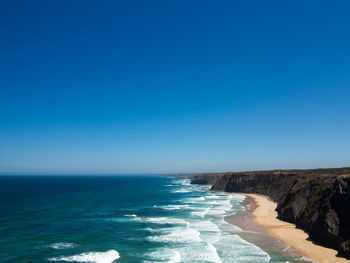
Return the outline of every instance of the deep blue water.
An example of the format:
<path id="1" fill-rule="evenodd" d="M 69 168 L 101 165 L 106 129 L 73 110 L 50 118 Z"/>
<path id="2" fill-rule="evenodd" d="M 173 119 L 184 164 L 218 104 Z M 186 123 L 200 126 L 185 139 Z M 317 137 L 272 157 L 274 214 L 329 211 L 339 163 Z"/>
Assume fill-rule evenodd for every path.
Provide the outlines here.
<path id="1" fill-rule="evenodd" d="M 149 262 L 239 262 L 301 262 L 294 258 L 287 258 L 281 254 L 264 249 L 243 239 L 239 228 L 223 221 L 224 216 L 246 209 L 242 206 L 243 196 L 230 194 L 209 192 L 207 186 L 192 186 L 185 180 L 150 175 L 146 176 L 6 176 L 0 177 L 0 262 L 88 262 L 105 263 L 116 262 L 120 263 Z"/>

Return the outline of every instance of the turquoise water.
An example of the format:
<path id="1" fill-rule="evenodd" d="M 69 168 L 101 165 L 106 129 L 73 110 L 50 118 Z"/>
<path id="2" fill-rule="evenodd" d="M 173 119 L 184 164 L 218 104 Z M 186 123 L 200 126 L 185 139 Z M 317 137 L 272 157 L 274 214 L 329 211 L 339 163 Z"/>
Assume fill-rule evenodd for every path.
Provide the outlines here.
<path id="1" fill-rule="evenodd" d="M 77 177 L 57 176 L 44 177 L 36 176 L 16 176 L 12 177 L 0 177 L 0 262 L 88 262 L 105 263 L 116 262 L 121 263 L 174 262 L 250 262 L 302 262 L 297 258 L 287 258 L 282 254 L 262 249 L 240 237 L 242 230 L 224 221 L 224 217 L 246 208 L 241 204 L 245 196 L 213 192 L 208 191 L 208 186 L 189 185 L 189 180 L 154 176 Z"/>

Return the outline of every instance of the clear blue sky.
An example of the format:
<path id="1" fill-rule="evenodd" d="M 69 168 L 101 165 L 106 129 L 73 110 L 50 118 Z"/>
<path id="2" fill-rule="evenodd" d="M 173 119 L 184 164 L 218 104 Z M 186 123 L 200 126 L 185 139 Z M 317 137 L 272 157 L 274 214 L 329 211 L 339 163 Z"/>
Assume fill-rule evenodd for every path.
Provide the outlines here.
<path id="1" fill-rule="evenodd" d="M 201 172 L 279 168 L 304 168 L 350 166 L 350 1 L 163 1 L 27 1 L 4 0 L 0 5 L 0 173 L 128 173 Z"/>

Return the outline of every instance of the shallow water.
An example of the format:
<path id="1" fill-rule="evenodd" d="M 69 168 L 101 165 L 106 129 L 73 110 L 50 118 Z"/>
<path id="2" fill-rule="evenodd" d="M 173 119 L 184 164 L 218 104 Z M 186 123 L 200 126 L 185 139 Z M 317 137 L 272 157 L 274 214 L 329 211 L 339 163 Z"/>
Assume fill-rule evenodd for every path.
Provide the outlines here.
<path id="1" fill-rule="evenodd" d="M 131 263 L 136 262 L 192 262 L 247 262 L 251 263 L 266 262 L 302 262 L 297 256 L 287 256 L 275 251 L 260 247 L 244 239 L 243 231 L 238 227 L 224 221 L 224 217 L 246 209 L 242 204 L 245 196 L 213 192 L 208 191 L 208 186 L 189 185 L 189 180 L 163 177 L 151 176 L 118 176 L 112 177 L 72 176 L 30 177 L 26 176 L 0 177 L 0 254 L 1 262 L 94 262 L 98 263 L 125 262 Z"/>

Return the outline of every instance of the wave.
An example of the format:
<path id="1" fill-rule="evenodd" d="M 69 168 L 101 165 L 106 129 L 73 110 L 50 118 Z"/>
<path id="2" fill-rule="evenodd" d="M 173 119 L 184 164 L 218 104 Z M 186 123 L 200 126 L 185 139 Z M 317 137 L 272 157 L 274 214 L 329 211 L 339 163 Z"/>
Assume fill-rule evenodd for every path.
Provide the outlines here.
<path id="1" fill-rule="evenodd" d="M 67 249 L 72 248 L 77 246 L 76 244 L 72 243 L 58 242 L 60 243 L 55 243 L 49 246 L 50 247 L 54 249 Z"/>
<path id="2" fill-rule="evenodd" d="M 172 193 L 190 193 L 192 192 L 188 189 L 182 189 L 184 188 L 172 191 Z"/>
<path id="3" fill-rule="evenodd" d="M 153 229 L 148 227 L 146 228 L 142 229 L 151 233 L 159 233 L 160 231 L 161 230 Z"/>
<path id="4" fill-rule="evenodd" d="M 209 215 L 225 215 L 227 211 L 231 210 L 228 208 L 213 208 L 211 209 L 206 213 Z"/>
<path id="5" fill-rule="evenodd" d="M 211 205 L 211 207 L 206 213 L 206 214 L 211 215 L 221 215 L 225 214 L 229 211 L 232 211 L 232 207 L 233 207 L 230 200 L 218 200 L 214 201 L 211 201 L 206 204 Z"/>
<path id="6" fill-rule="evenodd" d="M 189 205 L 166 205 L 168 206 L 163 206 L 162 209 L 169 210 L 174 210 L 185 209 L 189 207 Z"/>
<path id="7" fill-rule="evenodd" d="M 128 217 L 137 217 L 137 215 L 133 214 L 126 214 L 123 216 Z"/>
<path id="8" fill-rule="evenodd" d="M 165 234 L 156 236 L 151 236 L 147 238 L 147 240 L 153 242 L 174 243 L 187 243 L 200 242 L 201 240 L 199 231 L 196 230 L 189 227 L 185 227 L 187 228 L 173 228 L 169 234 Z"/>
<path id="9" fill-rule="evenodd" d="M 212 243 L 216 242 L 220 239 L 222 231 L 221 230 L 217 225 L 209 220 L 205 221 L 201 221 L 193 222 L 190 223 L 191 228 L 193 228 L 200 232 L 200 236 L 202 240 L 208 243 Z"/>
<path id="10" fill-rule="evenodd" d="M 208 246 L 207 246 L 210 253 L 210 258 L 209 256 L 208 261 L 217 262 L 217 263 L 221 263 L 221 260 L 217 252 L 217 250 L 213 245 L 209 243 Z"/>
<path id="11" fill-rule="evenodd" d="M 216 195 L 209 195 L 204 198 L 208 199 L 219 199 L 220 197 Z"/>
<path id="12" fill-rule="evenodd" d="M 188 222 L 182 219 L 173 218 L 165 217 L 142 217 L 140 218 L 138 217 L 133 219 L 136 221 L 148 223 L 163 224 L 187 224 Z"/>
<path id="13" fill-rule="evenodd" d="M 232 233 L 230 234 L 237 233 L 242 233 L 243 231 L 242 229 L 235 225 L 228 223 L 223 219 L 225 218 L 220 218 L 220 220 L 216 221 L 218 224 L 218 226 L 223 233 Z"/>
<path id="14" fill-rule="evenodd" d="M 147 255 L 147 256 L 152 258 L 152 261 L 144 261 L 144 263 L 151 263 L 162 262 L 173 263 L 177 263 L 181 262 L 182 257 L 179 251 L 171 249 L 162 248 Z"/>
<path id="15" fill-rule="evenodd" d="M 240 228 L 234 226 L 224 221 L 224 216 L 245 208 L 240 204 L 246 197 L 242 195 L 214 193 L 198 193 L 202 190 L 206 191 L 207 189 L 190 185 L 188 180 L 173 180 L 169 186 L 175 187 L 168 190 L 173 193 L 194 193 L 176 200 L 181 203 L 158 206 L 165 210 L 178 210 L 173 212 L 177 218 L 167 217 L 153 217 L 133 218 L 137 221 L 161 225 L 157 226 L 147 225 L 153 227 L 144 229 L 148 231 L 148 235 L 145 239 L 150 242 L 161 244 L 164 247 L 145 255 L 143 263 L 159 263 L 164 262 L 175 263 L 179 262 L 188 263 L 197 263 L 210 262 L 219 263 L 233 260 L 240 263 L 249 262 L 266 262 L 270 261 L 270 256 L 258 247 L 245 241 L 235 234 L 241 232 Z"/>
<path id="16" fill-rule="evenodd" d="M 181 255 L 182 259 L 181 258 L 181 262 L 186 263 L 201 263 L 205 262 L 220 263 L 222 262 L 218 253 L 214 245 L 210 243 L 205 243 L 201 242 L 203 243 L 197 243 L 190 246 L 186 246 L 178 247 L 177 249 Z M 232 262 L 232 259 L 230 259 L 226 262 Z"/>
<path id="17" fill-rule="evenodd" d="M 198 216 L 203 218 L 208 212 L 210 209 L 210 207 L 206 208 L 204 211 L 200 212 L 191 212 L 191 214 Z"/>
<path id="18" fill-rule="evenodd" d="M 299 258 L 300 261 L 305 262 L 318 263 L 317 261 L 312 260 L 312 259 L 305 256 L 303 256 Z"/>
<path id="19" fill-rule="evenodd" d="M 60 257 L 50 258 L 47 260 L 52 261 L 59 261 L 74 262 L 95 263 L 111 263 L 120 258 L 119 253 L 115 250 L 109 250 L 105 252 L 90 252 L 82 253 L 77 255 L 65 257 L 65 256 Z"/>
<path id="20" fill-rule="evenodd" d="M 240 202 L 244 201 L 246 198 L 244 195 L 236 194 L 231 194 L 229 195 L 231 200 L 232 199 L 233 199 Z"/>
<path id="21" fill-rule="evenodd" d="M 190 225 L 193 229 L 194 228 L 199 231 L 208 232 L 219 232 L 221 231 L 216 224 L 209 220 L 205 220 L 207 221 L 201 221 L 191 222 Z"/>
<path id="22" fill-rule="evenodd" d="M 289 245 L 285 247 L 282 251 L 284 252 L 291 248 L 291 245 Z"/>
<path id="23" fill-rule="evenodd" d="M 168 262 L 171 263 L 176 263 L 181 262 L 181 254 L 177 251 L 175 251 L 173 256 L 172 256 Z"/>
<path id="24" fill-rule="evenodd" d="M 190 182 L 192 181 L 189 179 L 175 179 L 170 183 L 177 185 L 182 185 L 191 186 Z"/>
<path id="25" fill-rule="evenodd" d="M 257 246 L 246 241 L 237 235 L 228 234 L 221 237 L 219 241 L 215 243 L 216 248 L 222 251 L 223 258 L 234 258 L 236 262 L 248 262 L 246 263 L 255 262 L 269 262 L 271 258 L 267 253 Z"/>
<path id="26" fill-rule="evenodd" d="M 182 201 L 185 203 L 198 203 L 198 201 L 205 201 L 205 198 L 203 197 L 196 197 L 194 198 L 187 198 Z"/>

